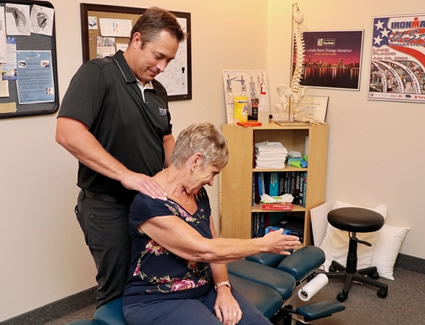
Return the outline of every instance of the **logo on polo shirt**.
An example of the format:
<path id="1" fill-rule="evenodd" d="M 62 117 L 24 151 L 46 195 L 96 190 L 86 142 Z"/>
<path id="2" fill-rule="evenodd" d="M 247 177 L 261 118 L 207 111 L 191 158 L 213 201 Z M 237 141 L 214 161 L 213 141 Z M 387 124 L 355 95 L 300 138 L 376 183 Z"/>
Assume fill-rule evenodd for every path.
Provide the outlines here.
<path id="1" fill-rule="evenodd" d="M 159 115 L 166 115 L 167 111 L 167 110 L 168 109 L 164 108 L 159 107 Z"/>

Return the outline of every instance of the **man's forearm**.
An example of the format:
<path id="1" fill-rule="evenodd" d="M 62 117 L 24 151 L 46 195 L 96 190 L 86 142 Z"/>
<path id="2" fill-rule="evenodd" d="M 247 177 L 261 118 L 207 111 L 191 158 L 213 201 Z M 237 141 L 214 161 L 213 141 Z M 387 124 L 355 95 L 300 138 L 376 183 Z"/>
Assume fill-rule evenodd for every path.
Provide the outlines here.
<path id="1" fill-rule="evenodd" d="M 78 121 L 68 118 L 58 118 L 56 137 L 57 142 L 63 146 L 67 150 L 82 163 L 93 170 L 107 177 L 121 182 L 126 173 L 130 173 L 130 171 L 121 163 L 105 150 L 94 136 L 90 133 L 85 125 Z"/>

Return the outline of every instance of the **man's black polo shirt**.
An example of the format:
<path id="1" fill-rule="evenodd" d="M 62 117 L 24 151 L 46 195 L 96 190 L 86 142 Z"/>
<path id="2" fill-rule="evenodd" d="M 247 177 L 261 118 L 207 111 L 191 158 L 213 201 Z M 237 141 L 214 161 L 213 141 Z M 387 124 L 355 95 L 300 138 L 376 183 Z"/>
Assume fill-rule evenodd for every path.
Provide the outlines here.
<path id="1" fill-rule="evenodd" d="M 153 89 L 144 91 L 145 102 L 135 77 L 120 50 L 112 57 L 92 60 L 82 65 L 73 78 L 62 102 L 58 117 L 70 117 L 80 121 L 88 126 L 89 130 L 106 150 L 130 170 L 152 176 L 162 169 L 164 165 L 163 137 L 172 131 L 166 91 L 162 85 L 156 80 L 152 81 Z M 79 163 L 78 186 L 93 192 L 108 194 L 121 197 L 133 196 L 134 194 L 124 188 L 121 183 L 106 177 Z"/>

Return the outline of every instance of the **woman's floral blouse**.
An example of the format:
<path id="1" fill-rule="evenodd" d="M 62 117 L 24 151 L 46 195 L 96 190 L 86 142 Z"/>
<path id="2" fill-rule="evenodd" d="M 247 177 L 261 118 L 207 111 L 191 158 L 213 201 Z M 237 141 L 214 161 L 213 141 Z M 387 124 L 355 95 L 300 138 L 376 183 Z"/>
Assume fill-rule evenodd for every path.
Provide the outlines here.
<path id="1" fill-rule="evenodd" d="M 130 209 L 129 222 L 132 246 L 131 262 L 129 275 L 124 293 L 123 304 L 129 304 L 136 302 L 147 301 L 159 299 L 172 299 L 198 297 L 208 291 L 212 283 L 212 277 L 209 263 L 190 261 L 181 258 L 175 255 L 144 234 L 138 233 L 137 226 L 150 218 L 173 215 L 177 216 L 199 232 L 203 237 L 212 238 L 210 227 L 210 217 L 211 211 L 208 196 L 203 187 L 195 197 L 198 208 L 194 214 L 188 213 L 182 206 L 170 199 L 166 201 L 155 199 L 140 193 L 136 197 Z"/>

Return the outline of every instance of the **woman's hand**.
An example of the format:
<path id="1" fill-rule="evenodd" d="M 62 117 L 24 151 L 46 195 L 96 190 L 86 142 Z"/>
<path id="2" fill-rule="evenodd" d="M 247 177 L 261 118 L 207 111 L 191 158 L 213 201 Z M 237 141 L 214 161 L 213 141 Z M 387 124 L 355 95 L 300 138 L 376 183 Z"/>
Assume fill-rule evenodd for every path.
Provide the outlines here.
<path id="1" fill-rule="evenodd" d="M 288 251 L 296 248 L 300 243 L 298 236 L 287 235 L 283 235 L 283 230 L 282 228 L 278 230 L 270 232 L 262 238 L 266 241 L 269 248 L 268 251 L 271 253 L 285 255 L 291 255 Z"/>
<path id="2" fill-rule="evenodd" d="M 215 312 L 217 317 L 223 324 L 228 325 L 235 325 L 241 320 L 242 316 L 242 312 L 240 308 L 238 303 L 233 296 L 229 287 L 225 286 L 220 286 L 217 290 L 217 294 L 216 301 L 214 307 Z"/>

